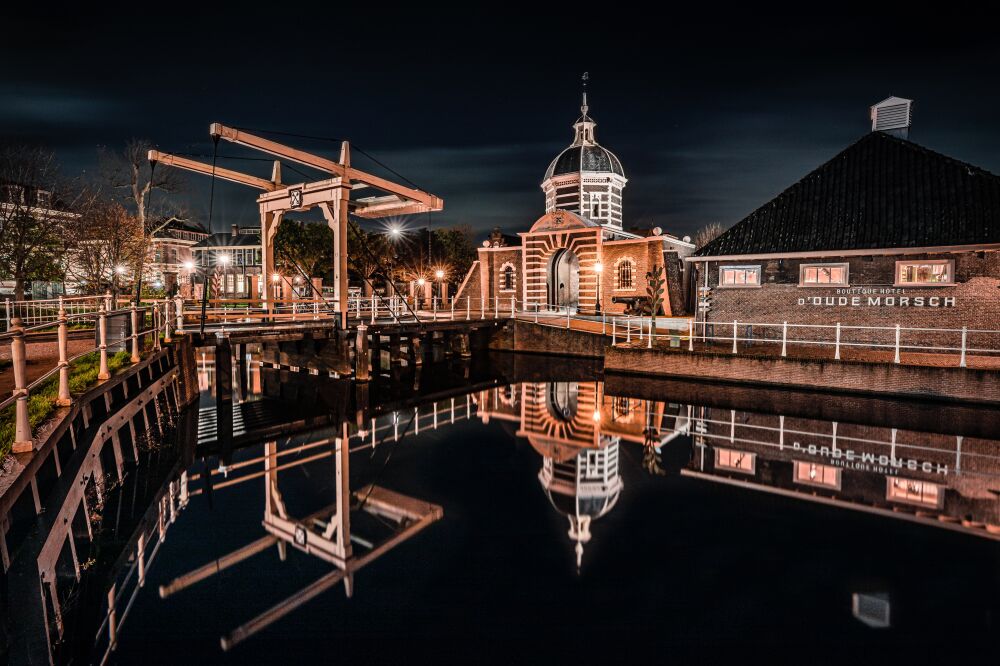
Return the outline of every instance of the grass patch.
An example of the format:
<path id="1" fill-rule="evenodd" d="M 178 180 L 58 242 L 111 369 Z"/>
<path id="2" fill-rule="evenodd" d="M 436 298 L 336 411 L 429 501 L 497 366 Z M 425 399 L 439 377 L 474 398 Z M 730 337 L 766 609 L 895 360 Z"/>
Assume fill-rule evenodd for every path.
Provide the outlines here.
<path id="1" fill-rule="evenodd" d="M 28 400 L 29 421 L 33 430 L 47 419 L 55 409 L 58 395 L 58 375 L 54 375 L 33 390 Z M 96 383 L 99 372 L 100 359 L 99 352 L 93 352 L 82 357 L 73 362 L 70 367 L 69 382 L 70 393 L 75 395 L 81 393 Z M 15 412 L 15 404 L 0 411 L 0 462 L 9 453 L 13 443 L 15 432 L 14 416 Z M 108 357 L 108 366 L 111 374 L 130 364 L 131 354 L 127 351 L 120 351 Z"/>

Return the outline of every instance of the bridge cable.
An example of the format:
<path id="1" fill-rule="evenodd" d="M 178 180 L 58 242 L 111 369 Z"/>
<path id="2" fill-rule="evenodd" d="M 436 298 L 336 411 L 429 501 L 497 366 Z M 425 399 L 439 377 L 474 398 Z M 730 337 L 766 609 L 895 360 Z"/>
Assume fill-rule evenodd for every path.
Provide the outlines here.
<path id="1" fill-rule="evenodd" d="M 209 234 L 213 233 L 212 221 L 214 209 L 214 193 L 216 178 L 216 167 L 219 139 L 219 135 L 213 135 L 213 152 L 209 210 L 208 220 Z M 208 281 L 208 266 L 206 261 L 203 283 L 203 294 L 201 308 L 200 335 L 204 338 L 206 321 L 209 288 Z"/>

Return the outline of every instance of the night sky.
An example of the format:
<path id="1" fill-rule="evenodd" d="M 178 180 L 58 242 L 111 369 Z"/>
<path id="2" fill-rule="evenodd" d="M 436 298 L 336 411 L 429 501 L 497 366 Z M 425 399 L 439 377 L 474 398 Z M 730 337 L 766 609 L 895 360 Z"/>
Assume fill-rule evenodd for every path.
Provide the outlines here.
<path id="1" fill-rule="evenodd" d="M 67 174 L 94 169 L 98 144 L 118 148 L 130 137 L 149 138 L 166 151 L 210 153 L 209 123 L 347 139 L 426 190 L 445 198 L 446 210 L 433 218 L 434 226 L 466 223 L 481 233 L 496 225 L 510 232 L 525 230 L 544 210 L 539 183 L 550 160 L 572 140 L 571 124 L 579 114 L 580 74 L 589 70 L 591 114 L 598 122 L 597 139 L 620 157 L 630 180 L 625 192 L 626 227 L 660 226 L 682 236 L 711 221 L 732 224 L 869 130 L 868 106 L 892 94 L 915 99 L 912 141 L 1000 173 L 1000 90 L 996 85 L 1000 51 L 991 20 L 972 15 L 907 18 L 804 16 L 801 4 L 772 16 L 728 13 L 714 4 L 705 16 L 683 15 L 670 7 L 667 21 L 616 12 L 615 5 L 518 8 L 493 4 L 445 15 L 422 3 L 401 14 L 376 5 L 351 11 L 330 3 L 323 12 L 279 2 L 271 15 L 205 4 L 186 10 L 177 5 L 79 5 L 57 12 L 5 8 L 0 50 L 0 140 L 45 144 L 56 151 Z M 225 183 L 216 188 L 215 229 L 258 222 L 253 190 Z M 182 203 L 195 220 L 208 218 L 208 178 L 192 177 Z M 291 144 L 335 156 L 335 142 L 288 138 Z M 221 165 L 269 176 L 267 163 L 219 160 Z M 386 175 L 380 168 L 356 154 L 355 165 Z M 220 155 L 252 155 L 234 146 L 222 144 Z"/>

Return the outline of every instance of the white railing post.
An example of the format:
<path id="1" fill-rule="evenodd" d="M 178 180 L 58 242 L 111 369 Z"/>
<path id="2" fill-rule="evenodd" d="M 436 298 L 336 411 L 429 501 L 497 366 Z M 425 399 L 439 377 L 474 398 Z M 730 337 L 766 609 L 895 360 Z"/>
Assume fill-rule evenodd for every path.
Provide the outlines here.
<path id="1" fill-rule="evenodd" d="M 788 322 L 784 320 L 782 328 L 782 341 L 781 356 L 786 358 L 787 354 L 787 334 Z"/>
<path id="2" fill-rule="evenodd" d="M 539 304 L 535 303 L 534 316 L 534 323 L 538 323 L 539 319 L 538 318 L 539 309 Z"/>
<path id="3" fill-rule="evenodd" d="M 8 331 L 11 329 L 11 299 L 6 297 L 5 302 L 6 310 L 5 308 L 6 316 L 5 314 L 6 322 L 6 326 L 5 330 Z"/>
<path id="4" fill-rule="evenodd" d="M 466 321 L 467 320 L 468 322 L 471 318 L 471 296 L 467 296 Z"/>
<path id="5" fill-rule="evenodd" d="M 72 403 L 69 388 L 68 338 L 67 319 L 64 308 L 60 308 L 59 313 L 58 339 L 59 369 L 59 389 L 58 393 L 57 404 L 61 406 L 68 406 Z"/>
<path id="6" fill-rule="evenodd" d="M 737 333 L 738 323 L 735 319 L 733 325 L 733 340 L 732 353 L 735 354 L 737 353 Z"/>
<path id="7" fill-rule="evenodd" d="M 967 367 L 966 360 L 967 338 L 967 327 L 963 325 L 962 329 L 961 342 L 961 346 L 960 367 Z"/>
<path id="8" fill-rule="evenodd" d="M 451 301 L 450 305 L 451 313 L 451 320 L 453 321 L 455 318 L 455 301 L 454 297 Z"/>
<path id="9" fill-rule="evenodd" d="M 567 304 L 566 309 L 566 328 L 570 330 L 571 324 L 571 315 L 570 308 Z"/>
<path id="10" fill-rule="evenodd" d="M 138 336 L 138 311 L 134 303 L 132 303 L 130 312 L 132 332 L 131 339 L 131 363 L 138 363 L 140 360 Z"/>
<path id="11" fill-rule="evenodd" d="M 626 342 L 631 344 L 631 321 L 628 319 L 626 319 L 627 334 L 627 338 Z"/>
<path id="12" fill-rule="evenodd" d="M 494 318 L 498 318 L 499 316 L 499 299 L 498 295 L 495 295 L 494 300 Z"/>
<path id="13" fill-rule="evenodd" d="M 895 348 L 894 363 L 899 364 L 900 362 L 900 325 L 896 323 L 895 328 Z"/>
<path id="14" fill-rule="evenodd" d="M 481 301 L 481 319 L 485 319 L 485 299 L 480 299 Z"/>
<path id="15" fill-rule="evenodd" d="M 33 451 L 33 440 L 29 418 L 28 407 L 29 392 L 27 388 L 26 371 L 26 346 L 24 340 L 23 320 L 19 317 L 12 317 L 11 322 L 11 329 L 13 336 L 11 343 L 11 356 L 14 374 L 14 386 L 13 395 L 16 399 L 15 404 L 15 433 L 12 451 L 16 453 Z"/>
<path id="16" fill-rule="evenodd" d="M 694 339 L 694 320 L 693 318 L 689 320 L 689 345 L 688 349 L 691 353 L 694 351 L 693 343 Z"/>
<path id="17" fill-rule="evenodd" d="M 606 335 L 606 313 L 603 309 L 602 312 L 602 335 Z"/>
<path id="18" fill-rule="evenodd" d="M 360 295 L 355 300 L 356 304 L 356 308 L 357 318 L 360 322 L 361 318 L 361 299 Z"/>
<path id="19" fill-rule="evenodd" d="M 437 322 L 437 297 L 432 296 L 432 304 L 433 320 Z"/>
<path id="20" fill-rule="evenodd" d="M 319 317 L 319 301 L 315 299 L 314 303 L 313 312 L 313 319 L 318 321 Z"/>
<path id="21" fill-rule="evenodd" d="M 371 299 L 371 318 L 370 323 L 374 325 L 376 318 L 376 313 L 377 307 L 376 296 L 373 292 Z"/>
<path id="22" fill-rule="evenodd" d="M 98 325 L 99 341 L 99 348 L 100 364 L 98 378 L 100 380 L 106 380 L 110 378 L 110 373 L 108 368 L 107 351 L 107 316 L 105 308 L 103 306 L 99 311 Z"/>
<path id="23" fill-rule="evenodd" d="M 612 322 L 612 346 L 616 346 L 616 323 L 617 319 L 613 317 Z"/>
<path id="24" fill-rule="evenodd" d="M 515 318 L 516 314 L 516 301 L 514 296 L 512 296 L 511 299 L 511 319 Z"/>
<path id="25" fill-rule="evenodd" d="M 841 360 L 840 352 L 841 332 L 841 323 L 837 321 L 836 326 L 835 357 L 835 360 Z"/>
<path id="26" fill-rule="evenodd" d="M 652 345 L 655 333 L 654 334 L 654 329 L 653 318 L 651 317 L 649 328 L 649 332 L 647 338 L 647 348 L 652 348 Z"/>
<path id="27" fill-rule="evenodd" d="M 164 306 L 163 329 L 164 337 L 163 341 L 166 343 L 171 343 L 172 341 L 170 308 L 171 302 L 169 298 L 164 300 Z"/>

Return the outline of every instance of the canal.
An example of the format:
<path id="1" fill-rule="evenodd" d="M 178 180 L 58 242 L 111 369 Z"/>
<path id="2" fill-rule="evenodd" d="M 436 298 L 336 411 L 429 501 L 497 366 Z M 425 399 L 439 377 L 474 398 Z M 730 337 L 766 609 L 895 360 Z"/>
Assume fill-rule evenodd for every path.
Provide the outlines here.
<path id="1" fill-rule="evenodd" d="M 211 352 L 197 354 L 201 394 L 196 427 L 176 431 L 178 451 L 195 451 L 168 479 L 159 463 L 152 482 L 176 485 L 176 511 L 152 560 L 144 563 L 144 584 L 121 598 L 109 663 L 296 663 L 315 660 L 357 663 L 615 663 L 642 656 L 682 663 L 698 661 L 997 663 L 1000 610 L 1000 435 L 994 411 L 686 383 L 606 377 L 589 362 L 507 356 L 386 373 L 361 390 L 348 380 L 264 367 L 251 356 L 247 374 L 220 388 Z M 72 651 L 80 661 L 100 662 L 108 648 L 108 624 L 93 620 Z M 107 608 L 81 599 L 75 613 L 100 618 Z M 132 485 L 110 490 L 107 507 Z"/>

